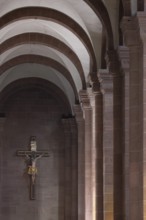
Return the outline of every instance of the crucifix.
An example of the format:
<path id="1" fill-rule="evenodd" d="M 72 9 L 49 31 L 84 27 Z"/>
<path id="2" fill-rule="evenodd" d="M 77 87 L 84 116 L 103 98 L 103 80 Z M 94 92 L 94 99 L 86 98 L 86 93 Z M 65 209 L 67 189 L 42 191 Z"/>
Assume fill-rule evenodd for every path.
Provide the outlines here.
<path id="1" fill-rule="evenodd" d="M 45 150 L 41 150 L 37 151 L 36 137 L 34 136 L 33 135 L 30 139 L 30 150 L 18 150 L 17 152 L 17 156 L 25 157 L 27 165 L 27 174 L 29 175 L 30 181 L 30 200 L 35 200 L 35 181 L 37 173 L 36 161 L 42 157 L 49 157 L 49 152 Z"/>

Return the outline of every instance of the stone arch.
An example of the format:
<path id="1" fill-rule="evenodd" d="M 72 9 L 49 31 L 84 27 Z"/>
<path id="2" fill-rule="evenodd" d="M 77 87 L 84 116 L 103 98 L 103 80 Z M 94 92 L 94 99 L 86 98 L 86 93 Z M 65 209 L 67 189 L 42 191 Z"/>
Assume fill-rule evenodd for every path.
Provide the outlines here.
<path id="1" fill-rule="evenodd" d="M 103 2 L 102 1 L 88 0 L 84 0 L 94 11 L 100 19 L 105 29 L 107 39 L 108 49 L 109 50 L 113 50 L 114 48 L 114 40 L 112 28 L 110 18 L 107 10 Z"/>
<path id="2" fill-rule="evenodd" d="M 62 90 L 52 83 L 44 79 L 39 78 L 35 78 L 33 77 L 31 78 L 19 79 L 11 83 L 4 88 L 0 93 L 0 102 L 1 102 L 0 106 L 0 110 L 2 113 L 4 109 L 3 102 L 4 104 L 6 100 L 17 92 L 22 91 L 20 90 L 27 89 L 33 87 L 42 89 L 49 93 L 54 97 L 55 97 L 58 102 L 62 102 L 65 108 L 67 113 L 70 114 L 72 113 L 71 107 L 67 98 L 65 94 Z"/>
<path id="3" fill-rule="evenodd" d="M 55 69 L 59 72 L 68 80 L 72 87 L 75 95 L 76 101 L 76 103 L 78 99 L 78 95 L 76 87 L 72 77 L 70 73 L 63 65 L 56 61 L 50 58 L 42 56 L 29 54 L 25 54 L 18 57 L 16 57 L 4 63 L 1 67 L 0 71 L 0 75 L 1 75 L 7 70 L 17 65 L 25 63 L 36 63 L 45 65 L 51 67 Z"/>
<path id="4" fill-rule="evenodd" d="M 9 49 L 14 47 L 18 45 L 25 44 L 30 44 L 28 43 L 37 44 L 41 44 L 54 48 L 62 53 L 66 56 L 73 62 L 77 69 L 80 75 L 82 81 L 82 85 L 85 90 L 86 87 L 85 78 L 82 67 L 80 61 L 75 53 L 65 44 L 59 40 L 51 36 L 45 35 L 46 34 L 34 33 L 24 33 L 26 34 L 22 34 L 12 37 L 12 38 L 7 40 L 1 44 L 0 49 L 0 53 L 2 53 Z"/>
<path id="5" fill-rule="evenodd" d="M 40 7 L 27 7 L 25 8 L 19 8 L 12 11 L 3 16 L 2 17 L 0 20 L 0 29 L 9 24 L 10 23 L 14 22 L 21 19 L 28 19 L 32 18 L 39 19 L 53 20 L 53 21 L 58 23 L 64 26 L 73 32 L 83 43 L 89 53 L 90 57 L 90 71 L 91 73 L 96 71 L 97 69 L 97 64 L 95 55 L 93 47 L 89 38 L 87 34 L 83 28 L 76 22 L 71 18 L 63 13 L 53 9 Z"/>

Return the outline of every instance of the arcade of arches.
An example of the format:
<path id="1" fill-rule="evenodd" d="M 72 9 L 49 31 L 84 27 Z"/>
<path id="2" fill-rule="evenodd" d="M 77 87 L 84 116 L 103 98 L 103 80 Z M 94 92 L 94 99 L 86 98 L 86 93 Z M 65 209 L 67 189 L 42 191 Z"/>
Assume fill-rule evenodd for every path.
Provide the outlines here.
<path id="1" fill-rule="evenodd" d="M 146 64 L 146 0 L 20 0 L 0 0 L 0 219 L 5 220 L 122 220 L 146 220 Z M 49 150 L 49 157 L 41 157 L 36 163 L 37 171 L 34 188 L 35 199 L 31 200 L 29 195 L 31 184 L 27 170 L 26 157 L 17 157 L 16 151 L 30 150 L 30 136 L 36 136 L 37 150 Z"/>

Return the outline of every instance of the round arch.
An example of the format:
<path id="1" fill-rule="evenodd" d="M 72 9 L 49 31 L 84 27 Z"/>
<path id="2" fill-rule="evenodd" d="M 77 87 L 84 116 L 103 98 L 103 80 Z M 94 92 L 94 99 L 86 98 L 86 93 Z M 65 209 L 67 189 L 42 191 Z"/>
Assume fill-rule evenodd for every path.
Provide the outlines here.
<path id="1" fill-rule="evenodd" d="M 85 78 L 82 67 L 80 61 L 77 56 L 67 45 L 55 38 L 54 37 L 43 34 L 37 33 L 26 33 L 24 34 L 18 35 L 11 38 L 2 43 L 0 47 L 0 53 L 2 53 L 9 49 L 14 47 L 18 45 L 25 44 L 29 44 L 29 43 L 46 45 L 46 46 L 54 48 L 62 53 L 70 59 L 74 64 L 79 72 L 82 83 L 83 89 L 87 88 L 86 87 Z"/>
<path id="2" fill-rule="evenodd" d="M 62 102 L 63 106 L 65 107 L 66 111 L 67 114 L 71 114 L 72 110 L 68 100 L 64 92 L 54 84 L 44 79 L 38 78 L 33 78 L 33 77 L 31 78 L 19 79 L 13 82 L 12 82 L 3 89 L 0 93 L 0 103 L 1 101 L 0 107 L 1 113 L 3 110 L 3 103 L 10 97 L 17 92 L 18 92 L 25 89 L 32 88 L 32 87 L 39 88 L 46 91 L 48 93 L 52 95 L 58 102 Z"/>
<path id="3" fill-rule="evenodd" d="M 25 63 L 36 63 L 45 65 L 51 67 L 59 72 L 68 80 L 72 87 L 75 95 L 76 101 L 78 100 L 78 95 L 76 87 L 72 77 L 70 73 L 63 65 L 56 61 L 50 58 L 37 55 L 27 54 L 26 54 L 18 57 L 16 57 L 8 61 L 2 65 L 0 71 L 0 75 L 1 75 L 10 68 L 11 68 L 17 65 Z"/>
<path id="4" fill-rule="evenodd" d="M 90 55 L 90 71 L 91 73 L 96 71 L 97 69 L 97 64 L 95 55 L 93 47 L 89 38 L 87 34 L 83 28 L 75 21 L 71 18 L 63 13 L 53 9 L 40 7 L 27 7 L 25 8 L 19 8 L 12 11 L 1 17 L 0 24 L 0 29 L 2 29 L 2 28 L 10 23 L 14 22 L 21 19 L 28 19 L 32 18 L 37 19 L 44 19 L 48 20 L 49 19 L 60 24 L 64 26 L 73 32 L 83 43 Z"/>
<path id="5" fill-rule="evenodd" d="M 113 50 L 114 48 L 114 40 L 112 28 L 110 18 L 107 10 L 103 2 L 102 1 L 90 0 L 82 0 L 85 2 L 91 7 L 100 19 L 105 29 L 108 45 L 108 50 Z"/>

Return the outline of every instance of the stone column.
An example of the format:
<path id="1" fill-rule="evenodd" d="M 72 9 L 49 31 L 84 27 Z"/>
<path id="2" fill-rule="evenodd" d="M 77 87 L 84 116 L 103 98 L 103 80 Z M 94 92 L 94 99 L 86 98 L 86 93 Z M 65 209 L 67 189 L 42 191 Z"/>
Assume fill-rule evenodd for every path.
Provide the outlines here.
<path id="1" fill-rule="evenodd" d="M 78 212 L 78 196 L 77 198 L 78 192 L 78 161 L 77 156 L 78 158 L 78 151 L 77 153 L 78 148 L 77 141 L 77 129 L 76 122 L 74 117 L 71 117 L 63 119 L 62 120 L 64 126 L 65 140 L 65 219 L 73 220 L 77 220 Z"/>
<path id="2" fill-rule="evenodd" d="M 74 107 L 74 111 L 77 124 L 78 130 L 78 220 L 84 220 L 85 218 L 85 182 L 85 148 L 84 150 L 85 142 L 85 122 L 83 116 L 83 112 L 80 105 L 75 105 Z"/>
<path id="3" fill-rule="evenodd" d="M 2 180 L 3 179 L 2 174 L 4 172 L 3 169 L 3 143 L 2 139 L 3 135 L 4 126 L 6 118 L 4 117 L 5 118 L 0 117 L 0 202 L 3 203 L 2 198 L 2 189 L 3 185 Z M 1 218 L 1 214 L 0 212 L 0 216 Z"/>
<path id="4" fill-rule="evenodd" d="M 71 168 L 72 158 L 71 150 L 72 152 L 71 139 L 71 133 L 70 122 L 68 118 L 64 118 L 66 119 L 62 119 L 63 127 L 64 127 L 65 141 L 65 168 L 64 166 L 65 172 L 65 179 L 64 184 L 65 182 L 65 187 L 64 194 L 65 192 L 64 199 L 64 218 L 67 219 L 72 220 L 72 215 L 71 217 L 72 211 L 72 203 L 71 205 L 72 199 L 72 172 Z"/>
<path id="5" fill-rule="evenodd" d="M 85 122 L 85 220 L 91 220 L 93 219 L 92 200 L 92 150 L 91 152 L 92 146 L 92 110 L 87 92 L 86 90 L 81 90 L 79 95 L 81 100 L 83 111 Z"/>
<path id="6" fill-rule="evenodd" d="M 104 91 L 103 100 L 103 158 L 104 170 L 103 174 L 104 196 L 104 220 L 114 220 L 114 160 L 113 156 L 114 152 L 114 147 L 113 149 L 114 142 L 113 137 L 114 139 L 114 127 L 113 122 L 114 118 L 113 107 L 113 84 L 112 77 L 110 76 L 108 71 L 102 71 L 100 70 L 101 84 Z"/>
<path id="7" fill-rule="evenodd" d="M 103 105 L 102 94 L 100 90 L 100 85 L 98 81 L 98 79 L 96 75 L 90 74 L 90 80 L 91 88 L 88 88 L 88 94 L 90 99 L 90 103 L 92 108 L 92 200 L 93 220 L 94 220 L 98 219 L 103 220 Z"/>
<path id="8" fill-rule="evenodd" d="M 143 69 L 142 68 L 143 74 L 143 208 L 143 219 L 146 220 L 146 10 L 143 12 L 139 12 L 138 14 L 140 29 L 140 34 L 143 46 L 143 50 L 142 65 L 141 65 Z"/>
<path id="9" fill-rule="evenodd" d="M 71 192 L 72 202 L 71 212 L 72 220 L 77 220 L 78 218 L 78 147 L 77 130 L 77 126 L 75 118 L 70 118 L 69 121 L 70 121 L 71 137 L 71 155 L 72 157 L 71 162 L 71 166 L 72 180 L 71 178 L 72 184 L 72 188 Z"/>
<path id="10" fill-rule="evenodd" d="M 127 114 L 128 118 L 126 120 L 129 127 L 129 131 L 127 139 L 129 139 L 129 148 L 126 144 L 126 152 L 130 151 L 129 152 L 127 160 L 127 175 L 125 176 L 125 180 L 126 188 L 129 192 L 127 204 L 127 207 L 125 219 L 128 220 L 138 220 L 136 219 L 143 220 L 143 118 L 142 114 L 143 104 L 142 106 L 143 100 L 143 84 L 142 79 L 143 81 L 142 66 L 143 66 L 142 61 L 142 46 L 140 37 L 138 20 L 136 16 L 134 17 L 124 17 L 121 25 L 124 37 L 124 41 L 129 50 L 129 78 L 126 83 L 128 83 L 127 88 L 127 93 L 129 96 L 126 104 L 127 110 Z"/>
<path id="11" fill-rule="evenodd" d="M 124 156 L 123 160 L 124 164 L 124 205 L 125 215 L 125 219 L 129 219 L 129 179 L 129 130 L 130 132 L 129 126 L 130 128 L 129 121 L 130 116 L 129 107 L 130 100 L 129 87 L 130 83 L 129 68 L 129 51 L 128 47 L 124 46 L 120 46 L 122 47 L 119 47 L 119 55 L 121 59 L 121 61 L 124 77 L 124 91 L 123 104 L 124 116 L 123 114 L 124 128 L 123 141 L 125 150 L 124 151 Z"/>
<path id="12" fill-rule="evenodd" d="M 104 93 L 103 98 L 103 138 L 104 154 L 103 152 L 104 158 L 104 220 L 122 220 L 124 216 L 123 215 L 123 151 L 123 147 L 122 138 L 123 134 L 122 107 L 122 100 L 123 78 L 121 73 L 120 64 L 116 51 L 108 51 L 108 66 L 109 70 L 100 71 L 100 75 L 102 80 L 101 85 L 102 83 L 103 93 Z"/>

